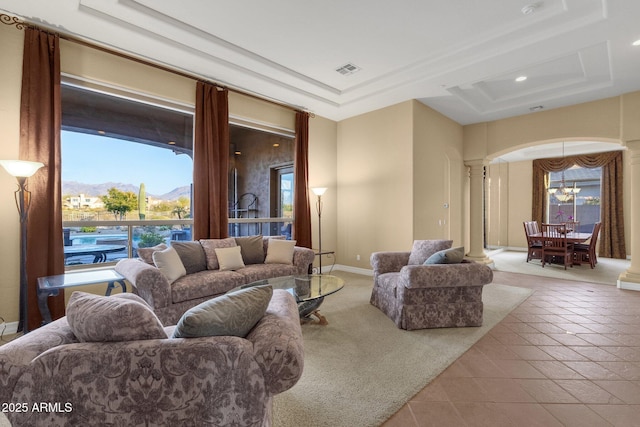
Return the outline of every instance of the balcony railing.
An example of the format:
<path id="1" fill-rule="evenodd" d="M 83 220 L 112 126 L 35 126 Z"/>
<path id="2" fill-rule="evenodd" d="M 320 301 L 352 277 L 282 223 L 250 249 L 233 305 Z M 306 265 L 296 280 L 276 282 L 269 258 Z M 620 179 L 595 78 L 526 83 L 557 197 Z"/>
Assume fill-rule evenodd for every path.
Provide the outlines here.
<path id="1" fill-rule="evenodd" d="M 192 240 L 191 227 L 193 223 L 193 219 L 179 219 L 173 220 L 163 219 L 161 220 L 125 220 L 121 221 L 107 220 L 97 220 L 63 221 L 63 229 L 65 249 L 65 264 L 67 270 L 94 267 L 112 266 L 121 258 L 137 257 L 137 249 L 143 247 L 150 247 L 162 243 L 169 245 L 172 241 L 187 241 Z M 285 235 L 290 240 L 292 218 L 229 218 L 229 237 L 236 237 L 261 234 L 265 236 Z"/>

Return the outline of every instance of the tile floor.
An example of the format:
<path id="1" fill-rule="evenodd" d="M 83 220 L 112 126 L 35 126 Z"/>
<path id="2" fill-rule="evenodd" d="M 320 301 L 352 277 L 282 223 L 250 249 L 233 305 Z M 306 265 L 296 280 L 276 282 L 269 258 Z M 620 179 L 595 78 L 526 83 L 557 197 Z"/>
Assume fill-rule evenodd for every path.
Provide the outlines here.
<path id="1" fill-rule="evenodd" d="M 494 281 L 535 289 L 534 293 L 455 362 L 421 391 L 383 425 L 387 427 L 446 426 L 581 426 L 640 426 L 640 292 L 620 290 L 612 286 L 501 272 L 495 272 Z"/>

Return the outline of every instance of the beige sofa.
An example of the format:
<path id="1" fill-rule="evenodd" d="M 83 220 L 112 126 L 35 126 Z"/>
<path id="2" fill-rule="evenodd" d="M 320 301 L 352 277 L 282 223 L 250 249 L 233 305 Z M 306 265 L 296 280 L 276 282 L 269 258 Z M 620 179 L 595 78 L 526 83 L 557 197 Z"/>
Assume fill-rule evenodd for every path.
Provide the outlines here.
<path id="1" fill-rule="evenodd" d="M 187 274 L 172 282 L 155 265 L 151 258 L 154 248 L 138 249 L 138 253 L 141 258 L 123 259 L 116 264 L 115 269 L 132 285 L 133 291 L 146 301 L 165 325 L 174 325 L 186 310 L 204 301 L 225 293 L 241 285 L 268 278 L 283 276 L 308 274 L 315 256 L 311 249 L 294 246 L 291 264 L 281 263 L 268 263 L 269 243 L 273 238 L 282 242 L 282 238 L 274 238 L 258 236 L 250 236 L 245 238 L 205 239 L 195 242 L 172 242 L 172 246 L 180 252 Z M 237 269 L 221 271 L 215 249 L 241 246 L 245 267 Z"/>
<path id="2" fill-rule="evenodd" d="M 117 334 L 126 334 L 128 340 L 115 342 L 81 342 L 83 330 L 71 328 L 76 324 L 72 313 L 0 347 L 0 404 L 14 427 L 91 426 L 180 426 L 225 425 L 262 427 L 271 425 L 273 396 L 292 387 L 301 376 L 304 362 L 303 341 L 297 307 L 293 296 L 284 290 L 274 290 L 264 314 L 246 336 L 210 336 L 198 338 L 149 338 L 140 322 L 118 326 L 124 319 L 101 320 L 92 333 L 112 332 L 107 341 Z M 130 293 L 105 298 L 109 304 L 134 297 Z M 158 322 L 160 335 L 172 336 L 174 327 L 163 328 Z M 137 304 L 153 315 L 139 298 Z"/>

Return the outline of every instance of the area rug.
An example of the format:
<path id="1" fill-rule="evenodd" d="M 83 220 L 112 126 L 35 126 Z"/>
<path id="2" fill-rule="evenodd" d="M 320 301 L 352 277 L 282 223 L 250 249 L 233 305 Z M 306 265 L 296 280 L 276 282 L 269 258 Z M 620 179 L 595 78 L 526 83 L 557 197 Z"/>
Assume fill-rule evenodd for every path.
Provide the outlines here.
<path id="1" fill-rule="evenodd" d="M 330 323 L 325 326 L 306 324 L 302 326 L 305 345 L 305 365 L 302 377 L 294 387 L 274 398 L 274 427 L 322 426 L 341 427 L 354 427 L 379 426 L 399 409 L 409 400 L 531 294 L 532 290 L 495 283 L 485 286 L 483 292 L 484 316 L 483 327 L 434 329 L 407 331 L 397 329 L 391 320 L 369 303 L 372 284 L 372 277 L 340 272 L 335 272 L 347 283 L 342 290 L 326 298 L 320 309 Z"/>
<path id="2" fill-rule="evenodd" d="M 627 270 L 630 265 L 630 260 L 598 257 L 598 263 L 594 269 L 591 269 L 588 263 L 571 267 L 565 270 L 563 266 L 555 264 L 546 264 L 543 269 L 540 260 L 534 260 L 526 262 L 527 253 L 514 251 L 496 251 L 487 255 L 494 261 L 494 266 L 496 271 L 500 271 L 517 273 L 561 279 L 603 284 L 616 286 L 619 275 Z"/>

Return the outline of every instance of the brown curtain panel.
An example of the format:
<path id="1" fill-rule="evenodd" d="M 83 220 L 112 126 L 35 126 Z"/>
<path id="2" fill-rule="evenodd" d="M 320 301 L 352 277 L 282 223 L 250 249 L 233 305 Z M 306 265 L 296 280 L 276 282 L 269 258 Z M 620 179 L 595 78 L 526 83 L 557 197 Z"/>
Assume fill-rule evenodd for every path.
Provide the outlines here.
<path id="1" fill-rule="evenodd" d="M 195 129 L 193 160 L 194 164 L 193 207 L 193 227 L 192 234 L 194 240 L 210 238 L 224 238 L 228 236 L 228 175 L 229 153 L 229 133 L 228 90 L 203 82 L 198 82 L 196 90 Z"/>
<path id="2" fill-rule="evenodd" d="M 312 243 L 311 228 L 311 219 L 309 199 L 308 176 L 308 156 L 309 122 L 309 114 L 305 112 L 296 112 L 295 129 L 296 134 L 295 145 L 294 168 L 294 221 L 292 231 L 293 237 L 296 241 L 297 246 L 311 248 Z"/>
<path id="3" fill-rule="evenodd" d="M 27 180 L 28 188 L 32 194 L 27 226 L 28 325 L 30 330 L 39 327 L 42 320 L 38 306 L 37 289 L 37 278 L 64 273 L 61 194 L 61 146 L 60 142 L 61 120 L 60 71 L 59 36 L 28 27 L 25 31 L 20 126 L 20 160 L 41 161 L 45 166 Z M 64 315 L 64 294 L 61 290 L 60 295 L 48 299 L 49 309 L 54 320 Z"/>
<path id="4" fill-rule="evenodd" d="M 620 151 L 559 158 L 533 160 L 533 183 L 532 218 L 540 223 L 544 222 L 544 214 L 547 208 L 546 192 L 548 187 L 548 172 L 559 172 L 575 165 L 587 168 L 602 167 L 601 228 L 598 251 L 601 256 L 605 257 L 622 259 L 626 258 L 626 251 L 624 235 L 623 196 L 623 157 Z"/>

